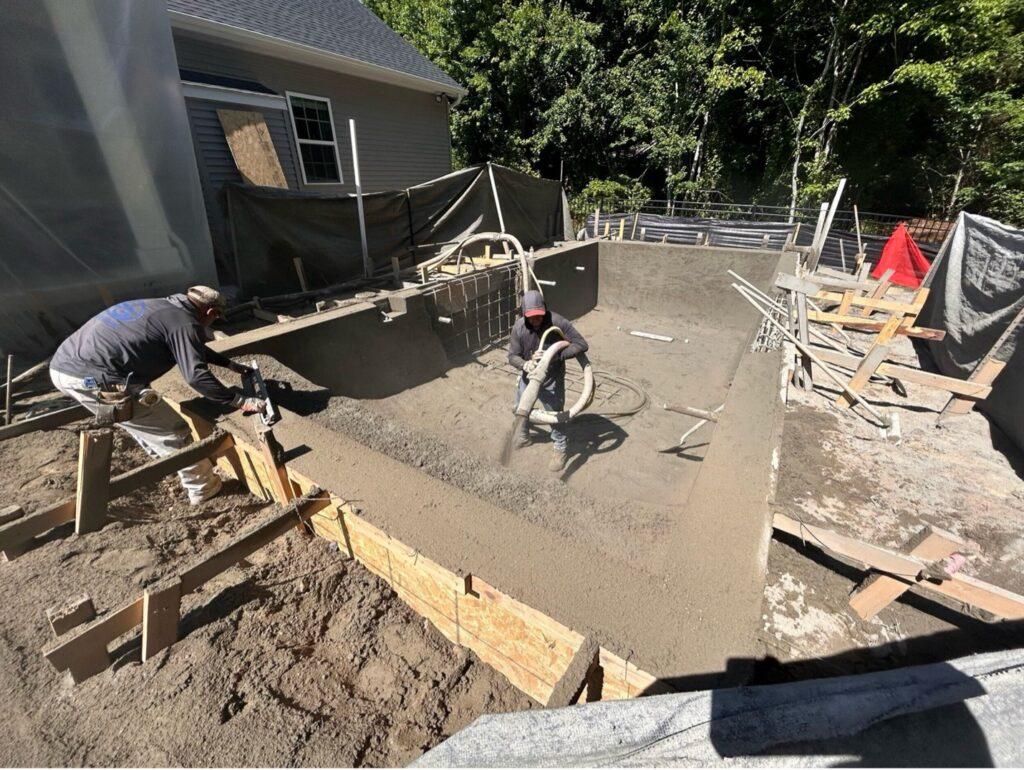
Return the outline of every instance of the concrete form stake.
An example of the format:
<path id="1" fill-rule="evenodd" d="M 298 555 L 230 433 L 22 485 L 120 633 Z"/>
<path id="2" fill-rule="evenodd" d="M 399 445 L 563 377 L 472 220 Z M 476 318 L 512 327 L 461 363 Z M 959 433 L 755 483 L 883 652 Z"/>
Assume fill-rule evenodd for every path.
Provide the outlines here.
<path id="1" fill-rule="evenodd" d="M 368 250 L 362 192 L 360 168 L 359 164 L 355 120 L 349 118 L 349 128 L 357 202 L 363 263 L 364 267 L 364 276 L 368 278 L 372 277 L 373 269 Z"/>
<path id="2" fill-rule="evenodd" d="M 5 410 L 5 425 L 9 425 L 11 421 L 12 395 L 11 393 L 12 387 L 13 354 L 9 354 L 7 357 L 6 371 Z"/>

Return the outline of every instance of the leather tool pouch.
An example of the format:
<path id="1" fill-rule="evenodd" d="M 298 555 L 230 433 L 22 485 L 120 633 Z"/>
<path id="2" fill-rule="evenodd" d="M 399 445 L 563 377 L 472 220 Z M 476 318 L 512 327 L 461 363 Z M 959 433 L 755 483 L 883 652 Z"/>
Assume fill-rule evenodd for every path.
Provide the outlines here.
<path id="1" fill-rule="evenodd" d="M 122 390 L 117 391 L 98 391 L 99 407 L 95 416 L 97 424 L 104 426 L 108 426 L 131 419 L 133 415 L 133 396 Z"/>

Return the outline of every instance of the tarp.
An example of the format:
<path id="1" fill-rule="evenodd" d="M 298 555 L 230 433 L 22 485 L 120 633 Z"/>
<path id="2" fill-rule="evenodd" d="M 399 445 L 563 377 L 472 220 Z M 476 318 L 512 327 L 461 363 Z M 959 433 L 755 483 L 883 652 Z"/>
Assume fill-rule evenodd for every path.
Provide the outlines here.
<path id="1" fill-rule="evenodd" d="M 525 248 L 545 246 L 573 238 L 565 198 L 560 182 L 533 177 L 495 164 L 482 163 L 404 190 L 380 192 L 364 195 L 368 250 L 375 275 L 390 272 L 393 258 L 404 268 L 426 260 L 474 232 L 503 230 L 517 237 Z M 299 288 L 293 259 L 300 256 L 312 288 L 348 281 L 364 274 L 356 197 L 351 194 L 323 194 L 237 185 L 224 187 L 225 203 L 235 257 L 236 279 L 244 296 L 286 294 Z"/>
<path id="2" fill-rule="evenodd" d="M 890 281 L 896 284 L 914 289 L 920 286 L 930 267 L 930 263 L 911 236 L 905 223 L 901 222 L 885 244 L 881 256 L 871 274 L 873 278 L 880 279 L 883 274 L 890 269 L 894 271 Z"/>
<path id="3" fill-rule="evenodd" d="M 1024 307 L 1024 231 L 1006 226 L 995 220 L 962 212 L 941 250 L 925 283 L 932 290 L 919 318 L 919 325 L 946 330 L 946 337 L 940 341 L 929 341 L 925 348 L 942 374 L 967 378 Z M 1020 395 L 1024 392 L 1024 327 L 1023 323 L 997 353 L 997 357 L 1008 364 L 993 384 L 993 391 L 980 407 L 1019 447 L 1024 448 L 1024 406 Z"/>
<path id="4" fill-rule="evenodd" d="M 1024 650 L 1018 649 L 927 665 L 866 674 L 779 684 L 655 696 L 553 709 L 484 716 L 418 759 L 414 767 L 574 766 L 923 766 L 1021 766 L 1024 754 Z"/>
<path id="5" fill-rule="evenodd" d="M 107 305 L 124 299 L 164 295 L 196 283 L 217 283 L 207 221 L 165 3 L 160 0 L 120 2 L 42 0 L 4 4 L 0 40 L 0 98 L 5 107 L 0 118 L 0 350 L 16 355 L 16 371 L 48 356 L 67 334 Z"/>

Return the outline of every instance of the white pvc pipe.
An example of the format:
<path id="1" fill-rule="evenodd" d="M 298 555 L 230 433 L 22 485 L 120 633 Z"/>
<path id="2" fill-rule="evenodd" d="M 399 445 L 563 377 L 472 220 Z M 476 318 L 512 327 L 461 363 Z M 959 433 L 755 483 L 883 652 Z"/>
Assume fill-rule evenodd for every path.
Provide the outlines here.
<path id="1" fill-rule="evenodd" d="M 369 257 L 366 231 L 360 170 L 358 154 L 355 119 L 349 118 L 349 128 L 357 202 L 357 208 L 359 223 L 362 253 L 364 268 L 364 276 L 368 278 L 373 275 L 373 267 Z"/>

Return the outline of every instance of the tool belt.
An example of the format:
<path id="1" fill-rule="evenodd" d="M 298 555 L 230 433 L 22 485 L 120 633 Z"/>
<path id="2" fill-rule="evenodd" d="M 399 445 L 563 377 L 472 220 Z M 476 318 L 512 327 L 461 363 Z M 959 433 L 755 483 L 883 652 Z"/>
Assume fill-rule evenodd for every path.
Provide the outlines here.
<path id="1" fill-rule="evenodd" d="M 128 421 L 132 418 L 134 411 L 134 401 L 133 396 L 122 388 L 113 390 L 99 390 L 97 394 L 98 400 L 98 406 L 95 416 L 96 424 L 103 426 L 110 426 L 120 422 Z"/>

